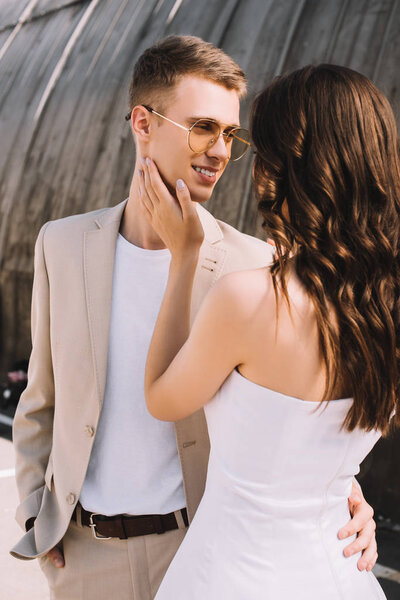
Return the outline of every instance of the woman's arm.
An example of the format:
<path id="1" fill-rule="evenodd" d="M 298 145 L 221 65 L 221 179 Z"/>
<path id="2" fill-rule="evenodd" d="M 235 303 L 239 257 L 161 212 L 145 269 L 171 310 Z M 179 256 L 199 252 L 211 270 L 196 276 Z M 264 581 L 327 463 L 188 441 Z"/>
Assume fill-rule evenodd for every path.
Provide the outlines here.
<path id="1" fill-rule="evenodd" d="M 173 297 L 179 286 L 171 276 L 155 329 L 149 352 L 146 369 L 145 388 L 147 405 L 151 414 L 161 420 L 179 420 L 188 416 L 202 407 L 211 399 L 235 366 L 242 363 L 246 346 L 240 344 L 241 323 L 237 303 L 233 298 L 230 288 L 235 287 L 234 274 L 223 277 L 210 292 L 204 301 L 196 318 L 189 336 L 183 341 L 182 330 L 178 333 L 174 326 L 176 322 L 173 316 L 178 314 L 173 305 Z M 154 366 L 160 366 L 163 361 L 166 369 L 157 371 Z"/>
<path id="2" fill-rule="evenodd" d="M 191 256 L 181 262 L 172 258 L 170 266 L 169 275 L 166 289 L 152 338 L 147 360 L 146 373 L 146 384 L 154 384 L 165 372 L 189 336 L 190 322 L 190 311 L 192 288 L 197 261 L 197 256 Z"/>
<path id="3" fill-rule="evenodd" d="M 186 187 L 177 190 L 178 203 L 169 193 L 162 181 L 154 164 L 144 165 L 140 186 L 142 199 L 153 226 L 172 254 L 168 283 L 154 331 L 147 359 L 145 381 L 145 392 L 148 409 L 153 416 L 162 420 L 179 420 L 193 413 L 210 400 L 236 364 L 241 362 L 239 354 L 240 317 L 239 313 L 240 301 L 234 290 L 237 276 L 233 274 L 222 279 L 209 294 L 198 314 L 189 337 L 189 324 L 192 287 L 200 247 L 204 235 L 195 206 Z"/>

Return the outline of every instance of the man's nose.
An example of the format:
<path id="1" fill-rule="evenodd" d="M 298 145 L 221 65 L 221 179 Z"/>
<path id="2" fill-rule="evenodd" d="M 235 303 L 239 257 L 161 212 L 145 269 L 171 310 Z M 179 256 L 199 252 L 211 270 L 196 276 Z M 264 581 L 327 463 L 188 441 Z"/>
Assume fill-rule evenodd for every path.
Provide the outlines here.
<path id="1" fill-rule="evenodd" d="M 215 143 L 206 153 L 210 157 L 214 157 L 221 161 L 226 161 L 230 155 L 226 144 L 222 132 Z"/>

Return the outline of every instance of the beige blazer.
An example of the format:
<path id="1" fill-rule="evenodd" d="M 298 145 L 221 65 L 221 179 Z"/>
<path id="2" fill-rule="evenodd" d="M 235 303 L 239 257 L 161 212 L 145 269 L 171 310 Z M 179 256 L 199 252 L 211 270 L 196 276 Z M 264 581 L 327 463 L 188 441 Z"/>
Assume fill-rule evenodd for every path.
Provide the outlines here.
<path id="1" fill-rule="evenodd" d="M 16 455 L 16 477 L 20 498 L 15 517 L 24 530 L 27 519 L 36 517 L 34 527 L 24 534 L 11 550 L 11 554 L 20 559 L 30 559 L 43 555 L 63 538 L 79 498 L 89 461 L 103 400 L 106 374 L 114 256 L 116 240 L 126 201 L 116 206 L 47 223 L 40 231 L 35 248 L 35 270 L 32 299 L 32 352 L 29 365 L 28 385 L 21 398 L 15 415 L 13 436 Z M 231 271 L 262 267 L 271 262 L 271 249 L 266 243 L 240 232 L 215 218 L 199 205 L 198 210 L 205 234 L 194 283 L 192 309 L 192 319 L 206 294 L 218 278 Z M 175 424 L 177 445 L 181 462 L 188 514 L 192 520 L 204 490 L 209 450 L 209 440 L 203 410 Z"/>

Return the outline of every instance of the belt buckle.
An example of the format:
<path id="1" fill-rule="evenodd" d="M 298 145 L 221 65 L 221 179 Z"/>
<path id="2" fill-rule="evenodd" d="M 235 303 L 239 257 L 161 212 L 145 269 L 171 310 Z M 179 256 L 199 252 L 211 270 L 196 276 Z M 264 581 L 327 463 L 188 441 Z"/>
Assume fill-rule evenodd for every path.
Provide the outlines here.
<path id="1" fill-rule="evenodd" d="M 93 537 L 98 540 L 108 540 L 112 539 L 111 537 L 101 536 L 102 535 L 99 536 L 96 530 L 96 524 L 93 520 L 93 517 L 100 515 L 100 513 L 91 513 L 89 517 L 89 525 L 92 531 Z"/>

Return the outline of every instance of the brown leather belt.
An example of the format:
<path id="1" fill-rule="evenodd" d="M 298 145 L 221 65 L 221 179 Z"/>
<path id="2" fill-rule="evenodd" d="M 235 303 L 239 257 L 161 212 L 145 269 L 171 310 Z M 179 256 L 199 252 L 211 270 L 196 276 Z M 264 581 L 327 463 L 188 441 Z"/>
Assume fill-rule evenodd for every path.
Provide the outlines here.
<path id="1" fill-rule="evenodd" d="M 141 536 L 155 533 L 160 534 L 171 530 L 178 529 L 179 525 L 174 512 L 162 515 L 139 515 L 137 516 L 117 515 L 111 517 L 86 511 L 83 507 L 79 505 L 81 519 L 82 525 L 91 527 L 94 537 L 101 540 L 114 538 L 125 539 L 130 537 Z M 187 510 L 184 508 L 180 510 L 185 526 L 188 526 Z M 75 509 L 71 518 L 77 522 L 77 509 Z"/>

